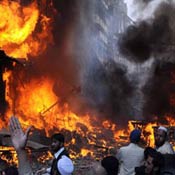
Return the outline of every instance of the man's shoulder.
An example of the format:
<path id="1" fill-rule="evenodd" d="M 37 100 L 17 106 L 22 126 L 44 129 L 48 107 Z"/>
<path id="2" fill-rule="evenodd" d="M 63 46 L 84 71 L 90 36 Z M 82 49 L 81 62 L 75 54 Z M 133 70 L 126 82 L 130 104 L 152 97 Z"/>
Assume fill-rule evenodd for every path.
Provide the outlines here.
<path id="1" fill-rule="evenodd" d="M 165 141 L 164 145 L 171 145 L 169 141 Z"/>
<path id="2" fill-rule="evenodd" d="M 132 144 L 130 143 L 131 144 L 120 147 L 120 149 L 121 151 L 131 149 L 132 148 Z"/>
<path id="3" fill-rule="evenodd" d="M 120 147 L 119 151 L 120 150 L 121 151 L 129 148 L 131 146 L 127 145 L 125 146 Z"/>
<path id="4" fill-rule="evenodd" d="M 68 156 L 64 155 L 63 154 L 59 160 L 59 161 L 65 161 L 63 162 L 67 161 L 72 163 L 71 157 L 70 159 Z M 63 160 L 63 159 L 64 159 L 65 160 Z"/>
<path id="5" fill-rule="evenodd" d="M 172 145 L 167 141 L 159 148 L 172 148 Z"/>
<path id="6" fill-rule="evenodd" d="M 136 143 L 130 143 L 127 148 L 131 148 L 136 149 L 145 150 L 141 147 Z"/>
<path id="7" fill-rule="evenodd" d="M 163 145 L 158 148 L 157 151 L 163 154 L 174 154 L 174 150 L 171 144 L 167 141 L 163 144 Z"/>
<path id="8" fill-rule="evenodd" d="M 74 171 L 74 167 L 73 162 L 70 158 L 65 155 L 62 155 L 61 160 L 60 158 L 57 164 L 57 166 L 59 170 L 60 171 L 68 173 L 72 173 Z"/>
<path id="9" fill-rule="evenodd" d="M 127 151 L 128 151 L 128 150 L 136 152 L 141 155 L 144 153 L 144 149 L 137 144 L 131 143 L 130 143 L 127 148 L 123 149 Z"/>

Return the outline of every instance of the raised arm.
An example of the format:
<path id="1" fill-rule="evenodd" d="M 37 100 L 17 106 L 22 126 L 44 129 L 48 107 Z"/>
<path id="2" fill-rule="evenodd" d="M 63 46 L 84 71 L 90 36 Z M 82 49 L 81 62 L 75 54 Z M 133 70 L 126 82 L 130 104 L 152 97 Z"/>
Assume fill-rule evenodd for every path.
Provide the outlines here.
<path id="1" fill-rule="evenodd" d="M 14 147 L 17 153 L 18 159 L 18 165 L 19 175 L 32 175 L 32 169 L 28 159 L 27 153 L 25 149 L 28 138 L 28 137 L 31 127 L 30 127 L 25 131 L 27 132 L 23 132 L 21 125 L 17 117 L 11 117 L 9 123 L 9 129 L 11 136 L 11 140 Z"/>

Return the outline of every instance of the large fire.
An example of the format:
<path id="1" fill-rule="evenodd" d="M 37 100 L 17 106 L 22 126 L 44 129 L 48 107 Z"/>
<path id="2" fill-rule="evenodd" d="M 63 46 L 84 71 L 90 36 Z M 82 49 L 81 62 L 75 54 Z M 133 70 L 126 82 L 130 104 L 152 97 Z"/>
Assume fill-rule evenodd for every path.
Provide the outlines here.
<path id="1" fill-rule="evenodd" d="M 83 116 L 78 115 L 72 111 L 67 103 L 62 104 L 60 99 L 53 92 L 53 81 L 48 77 L 44 77 L 37 79 L 32 79 L 22 85 L 18 85 L 15 90 L 18 94 L 14 98 L 14 91 L 11 90 L 11 83 L 10 78 L 12 75 L 10 71 L 4 73 L 3 78 L 6 82 L 6 99 L 9 105 L 9 109 L 6 114 L 5 118 L 5 122 L 0 118 L 1 128 L 6 128 L 9 117 L 12 115 L 17 115 L 24 128 L 32 125 L 39 130 L 45 129 L 46 136 L 50 136 L 54 132 L 63 130 L 67 133 L 71 134 L 69 145 L 76 145 L 71 151 L 71 156 L 74 157 L 91 155 L 92 156 L 96 156 L 94 152 L 98 148 L 105 149 L 116 148 L 121 145 L 120 143 L 124 144 L 128 143 L 128 137 L 129 133 L 134 127 L 131 120 L 128 124 L 128 128 L 123 129 L 119 129 L 118 125 L 106 120 L 99 121 L 99 117 L 95 116 L 91 116 L 87 114 Z M 51 24 L 52 18 L 45 15 L 42 9 L 38 5 L 36 0 L 27 6 L 21 6 L 19 1 L 4 0 L 0 2 L 0 47 L 5 51 L 7 55 L 16 58 L 24 58 L 27 60 L 29 55 L 35 57 L 42 53 L 46 50 L 48 44 L 52 43 Z M 157 123 L 150 123 L 143 126 L 138 126 L 147 134 L 142 136 L 146 140 L 148 145 L 153 146 L 154 144 L 154 132 L 153 127 L 157 126 Z M 175 123 L 171 117 L 167 117 L 170 123 Z"/>
<path id="2" fill-rule="evenodd" d="M 38 8 L 37 1 L 35 1 L 28 6 L 24 7 L 22 7 L 18 1 L 14 1 L 4 0 L 0 2 L 0 14 L 1 12 L 0 21 L 0 47 L 10 56 L 17 58 L 28 58 L 28 55 L 36 56 L 40 54 L 45 50 L 48 43 L 52 42 L 51 27 L 50 29 L 51 23 L 51 19 L 43 14 L 42 15 L 43 12 Z"/>

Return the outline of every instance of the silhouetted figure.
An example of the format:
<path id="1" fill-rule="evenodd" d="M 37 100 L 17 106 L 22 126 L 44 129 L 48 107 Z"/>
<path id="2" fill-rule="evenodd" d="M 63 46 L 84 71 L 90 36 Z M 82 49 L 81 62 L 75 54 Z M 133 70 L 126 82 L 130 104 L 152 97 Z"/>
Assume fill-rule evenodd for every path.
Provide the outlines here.
<path id="1" fill-rule="evenodd" d="M 5 112 L 7 108 L 8 104 L 5 98 L 6 80 L 5 82 L 3 79 L 3 75 L 6 70 L 11 70 L 13 69 L 13 65 L 14 61 L 16 63 L 20 63 L 17 60 L 6 55 L 4 51 L 2 50 L 0 50 L 0 115 L 3 115 Z"/>
<path id="2" fill-rule="evenodd" d="M 117 158 L 113 156 L 108 156 L 104 158 L 103 158 L 101 162 L 102 167 L 106 170 L 106 175 L 118 175 L 119 162 Z"/>
<path id="3" fill-rule="evenodd" d="M 11 166 L 7 168 L 3 171 L 3 175 L 18 175 L 18 171 L 16 167 Z"/>

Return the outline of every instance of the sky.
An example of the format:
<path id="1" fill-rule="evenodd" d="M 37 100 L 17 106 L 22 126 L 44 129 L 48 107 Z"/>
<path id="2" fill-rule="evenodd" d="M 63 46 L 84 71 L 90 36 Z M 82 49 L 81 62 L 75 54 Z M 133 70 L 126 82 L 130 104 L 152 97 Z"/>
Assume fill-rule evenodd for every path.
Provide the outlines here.
<path id="1" fill-rule="evenodd" d="M 159 6 L 160 3 L 165 2 L 171 2 L 175 3 L 175 0 L 169 0 L 171 1 L 167 0 L 124 0 L 124 1 L 127 5 L 127 12 L 129 17 L 134 21 L 138 21 L 148 19 L 154 17 L 154 13 L 155 9 Z"/>

